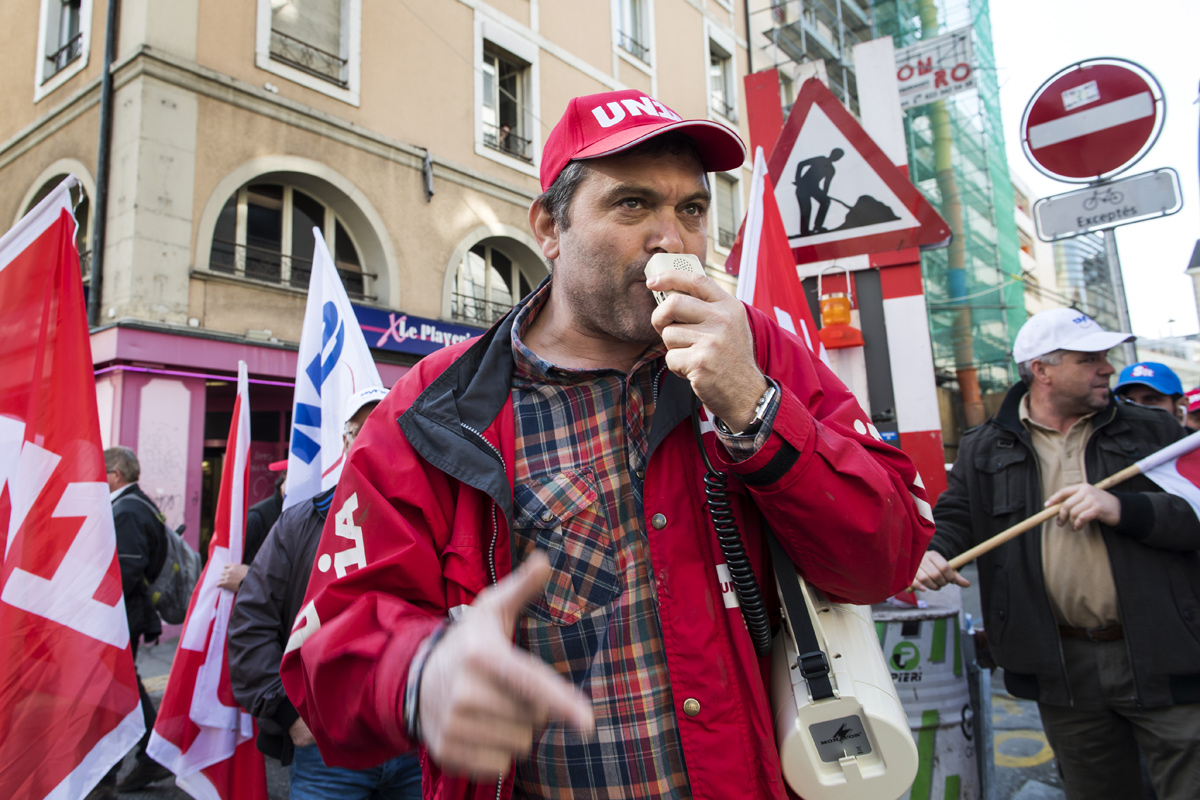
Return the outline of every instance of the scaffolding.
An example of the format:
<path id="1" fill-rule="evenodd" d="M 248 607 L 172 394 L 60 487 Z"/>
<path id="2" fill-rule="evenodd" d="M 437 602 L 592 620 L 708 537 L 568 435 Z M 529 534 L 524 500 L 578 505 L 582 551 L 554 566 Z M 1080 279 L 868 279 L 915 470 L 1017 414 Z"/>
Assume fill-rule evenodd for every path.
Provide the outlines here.
<path id="1" fill-rule="evenodd" d="M 1006 158 L 988 0 L 878 0 L 872 9 L 880 35 L 892 35 L 897 48 L 963 28 L 971 28 L 977 89 L 906 111 L 905 126 L 911 179 L 951 225 L 955 239 L 950 247 L 922 253 L 922 265 L 938 384 L 957 395 L 965 406 L 971 394 L 963 379 L 976 380 L 982 398 L 1003 394 L 1016 378 L 1011 352 L 1012 339 L 1026 318 L 1013 189 Z M 977 424 L 968 410 L 963 423 Z"/>
<path id="2" fill-rule="evenodd" d="M 988 0 L 751 0 L 749 15 L 755 69 L 779 67 L 785 116 L 793 103 L 798 79 L 822 71 L 831 89 L 856 116 L 859 112 L 852 48 L 858 43 L 889 34 L 898 48 L 968 27 L 972 33 L 976 89 L 904 112 L 910 178 L 951 226 L 955 237 L 950 247 L 921 254 L 936 374 L 940 389 L 953 397 L 953 423 L 943 425 L 943 436 L 952 448 L 960 430 L 982 422 L 986 405 L 990 409 L 1016 378 L 1011 352 L 1012 339 L 1026 318 L 1014 194 L 1005 153 Z"/>

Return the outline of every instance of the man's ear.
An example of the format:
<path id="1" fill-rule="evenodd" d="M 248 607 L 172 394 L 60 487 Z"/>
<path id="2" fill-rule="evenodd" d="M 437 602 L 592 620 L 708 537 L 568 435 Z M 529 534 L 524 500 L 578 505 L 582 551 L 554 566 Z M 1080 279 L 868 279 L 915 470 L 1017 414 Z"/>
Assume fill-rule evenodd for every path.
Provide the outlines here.
<path id="1" fill-rule="evenodd" d="M 1049 381 L 1048 368 L 1049 365 L 1039 359 L 1034 359 L 1030 365 L 1030 370 L 1034 378 L 1034 382 L 1044 384 Z"/>
<path id="2" fill-rule="evenodd" d="M 540 199 L 535 199 L 529 210 L 529 224 L 535 238 L 545 258 L 549 261 L 553 261 L 558 257 L 561 232 L 558 224 L 553 218 Z"/>

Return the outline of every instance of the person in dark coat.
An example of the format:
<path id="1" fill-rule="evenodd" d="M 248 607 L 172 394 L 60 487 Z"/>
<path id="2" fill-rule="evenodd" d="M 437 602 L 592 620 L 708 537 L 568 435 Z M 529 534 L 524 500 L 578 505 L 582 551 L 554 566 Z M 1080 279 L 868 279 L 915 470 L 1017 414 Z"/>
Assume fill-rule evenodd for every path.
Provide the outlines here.
<path id="1" fill-rule="evenodd" d="M 1185 436 L 1186 430 L 1162 410 L 1114 401 L 1108 382 L 1114 371 L 1105 352 L 1133 336 L 1107 331 L 1075 309 L 1050 309 L 1033 316 L 1017 333 L 1013 350 L 1022 380 L 1011 389 L 996 416 L 963 437 L 949 481 L 934 510 L 937 530 L 915 579 L 918 588 L 935 589 L 950 583 L 969 585 L 948 560 L 1049 506 L 1063 504 L 1058 516 L 981 556 L 977 568 L 990 649 L 1012 695 L 1037 701 L 1044 731 L 1058 763 L 1067 800 L 1099 798 L 1145 799 L 1142 761 L 1159 800 L 1194 800 L 1200 796 L 1200 520 L 1187 498 L 1166 491 L 1143 475 L 1133 476 L 1106 491 L 1093 485 Z"/>
<path id="2" fill-rule="evenodd" d="M 135 663 L 140 639 L 149 644 L 156 643 L 162 632 L 162 625 L 151 597 L 149 586 L 162 569 L 167 555 L 164 531 L 164 518 L 156 506 L 137 484 L 140 473 L 140 465 L 133 450 L 126 447 L 113 447 L 104 451 L 107 480 L 110 488 L 125 607 L 130 631 L 131 647 Z M 139 675 L 138 684 L 147 731 L 135 748 L 136 763 L 133 769 L 115 788 L 121 792 L 132 791 L 171 776 L 171 772 L 146 755 L 146 747 L 156 719 L 156 710 Z M 98 788 L 112 797 L 111 788 L 116 781 L 117 764 Z"/>
<path id="3" fill-rule="evenodd" d="M 235 699 L 258 720 L 257 748 L 291 768 L 292 796 L 395 800 L 417 800 L 421 795 L 421 770 L 415 752 L 399 755 L 371 769 L 355 770 L 326 766 L 310 732 L 285 693 L 279 673 L 283 653 L 291 635 L 292 624 L 301 609 L 334 489 L 330 489 L 305 502 L 300 502 L 281 513 L 240 585 L 231 616 L 227 644 L 231 682 Z M 387 392 L 375 386 L 351 396 L 346 403 L 345 441 L 347 452 L 367 416 Z"/>
<path id="4" fill-rule="evenodd" d="M 286 488 L 286 471 L 288 461 L 286 459 L 270 463 L 268 470 L 282 473 L 275 483 L 275 489 L 271 496 L 251 506 L 247 513 L 245 528 L 244 552 L 241 564 L 227 564 L 223 569 L 217 585 L 236 593 L 245 577 L 247 571 L 263 544 L 269 532 L 281 514 Z"/>
<path id="5" fill-rule="evenodd" d="M 251 506 L 247 513 L 243 562 L 247 566 L 252 563 L 264 542 L 270 530 L 278 519 L 283 509 L 284 494 L 286 490 L 286 479 L 287 459 L 269 464 L 270 471 L 280 473 L 276 481 L 273 493 L 265 499 Z"/>

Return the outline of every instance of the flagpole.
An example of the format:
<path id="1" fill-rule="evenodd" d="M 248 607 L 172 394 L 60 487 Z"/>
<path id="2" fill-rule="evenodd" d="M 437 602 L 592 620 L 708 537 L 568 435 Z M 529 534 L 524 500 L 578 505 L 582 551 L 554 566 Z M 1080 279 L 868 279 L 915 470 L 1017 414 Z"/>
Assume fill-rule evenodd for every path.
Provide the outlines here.
<path id="1" fill-rule="evenodd" d="M 986 553 L 1011 540 L 1057 515 L 1061 510 L 1063 504 L 1059 503 L 1045 509 L 1037 514 L 1001 532 L 950 560 L 949 566 L 957 570 Z M 1142 473 L 1140 462 L 1125 468 L 1094 485 L 1097 489 L 1106 490 L 1130 478 Z"/>

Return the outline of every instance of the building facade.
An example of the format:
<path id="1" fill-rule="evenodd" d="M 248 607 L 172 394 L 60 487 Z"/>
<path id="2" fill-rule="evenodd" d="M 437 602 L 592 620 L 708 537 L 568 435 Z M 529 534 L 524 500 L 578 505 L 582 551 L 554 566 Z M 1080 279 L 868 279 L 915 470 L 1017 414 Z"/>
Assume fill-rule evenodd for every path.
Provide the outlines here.
<path id="1" fill-rule="evenodd" d="M 12 224 L 69 173 L 80 178 L 78 243 L 87 291 L 99 293 L 92 339 L 103 442 L 134 447 L 143 461 L 143 487 L 193 539 L 209 525 L 232 404 L 237 360 L 247 360 L 252 381 L 253 499 L 271 490 L 265 464 L 286 453 L 296 355 L 316 227 L 328 244 L 388 386 L 423 354 L 485 328 L 548 274 L 527 224 L 528 207 L 538 193 L 542 144 L 571 97 L 614 89 L 640 89 L 687 117 L 711 118 L 741 129 L 740 86 L 746 67 L 745 13 L 731 0 L 606 0 L 550 3 L 533 0 L 447 0 L 369 4 L 356 0 L 181 0 L 169 4 L 129 0 L 118 5 L 107 185 L 96 186 L 107 3 L 91 0 L 42 0 L 12 9 L 0 104 L 0 219 Z M 711 275 L 729 281 L 721 266 L 740 223 L 750 166 L 714 176 L 708 259 Z M 93 280 L 96 197 L 107 198 L 102 267 Z"/>

